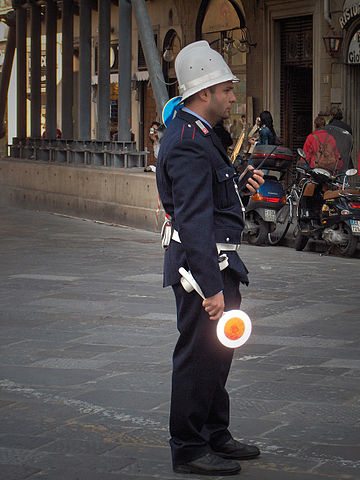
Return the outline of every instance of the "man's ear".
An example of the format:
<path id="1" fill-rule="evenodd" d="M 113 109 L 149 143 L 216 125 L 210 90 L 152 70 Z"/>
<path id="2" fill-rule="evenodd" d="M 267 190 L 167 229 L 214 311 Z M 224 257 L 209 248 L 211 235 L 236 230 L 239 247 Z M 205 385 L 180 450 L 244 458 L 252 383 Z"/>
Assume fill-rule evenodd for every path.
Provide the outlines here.
<path id="1" fill-rule="evenodd" d="M 210 90 L 207 88 L 206 88 L 198 92 L 199 98 L 203 101 L 207 102 L 209 100 L 210 96 Z"/>

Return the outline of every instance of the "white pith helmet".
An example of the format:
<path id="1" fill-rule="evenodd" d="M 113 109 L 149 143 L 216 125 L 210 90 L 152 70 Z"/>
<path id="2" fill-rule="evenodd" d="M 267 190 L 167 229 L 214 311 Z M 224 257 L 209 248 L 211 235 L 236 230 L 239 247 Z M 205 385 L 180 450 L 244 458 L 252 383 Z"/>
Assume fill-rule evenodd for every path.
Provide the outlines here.
<path id="1" fill-rule="evenodd" d="M 211 48 L 207 41 L 198 41 L 188 45 L 181 50 L 177 56 L 175 62 L 175 69 L 177 78 L 179 85 L 179 92 L 183 100 L 204 89 L 226 81 L 239 82 L 239 79 L 233 74 L 223 58 L 217 51 Z"/>

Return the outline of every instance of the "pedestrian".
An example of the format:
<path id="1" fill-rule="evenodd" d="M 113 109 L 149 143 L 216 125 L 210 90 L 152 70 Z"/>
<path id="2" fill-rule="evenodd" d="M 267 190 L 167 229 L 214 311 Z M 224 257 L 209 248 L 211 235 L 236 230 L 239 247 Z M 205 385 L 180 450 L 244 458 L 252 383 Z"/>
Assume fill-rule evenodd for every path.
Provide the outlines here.
<path id="1" fill-rule="evenodd" d="M 60 129 L 58 127 L 56 130 L 56 139 L 61 139 L 62 137 L 62 133 Z M 47 130 L 45 129 L 42 135 L 42 138 L 47 138 L 48 134 Z"/>
<path id="2" fill-rule="evenodd" d="M 328 124 L 334 126 L 341 128 L 347 131 L 352 135 L 352 130 L 351 126 L 343 121 L 343 112 L 341 108 L 339 106 L 335 105 L 336 106 L 332 106 L 330 110 L 330 114 L 331 118 Z"/>
<path id="3" fill-rule="evenodd" d="M 236 142 L 240 134 L 241 128 L 237 121 L 237 119 L 235 118 L 232 123 L 230 127 L 230 134 L 233 141 L 234 142 Z"/>
<path id="4" fill-rule="evenodd" d="M 155 121 L 154 120 L 151 124 L 149 131 L 149 138 L 152 145 L 152 150 L 153 157 L 154 159 L 152 164 L 147 165 L 144 169 L 144 171 L 149 172 L 155 172 L 156 170 L 156 164 L 159 150 L 160 146 L 160 141 L 158 133 L 158 131 L 161 125 L 159 122 Z"/>
<path id="5" fill-rule="evenodd" d="M 241 128 L 242 130 L 246 130 L 247 127 L 246 116 L 247 115 L 243 114 L 241 116 Z"/>
<path id="6" fill-rule="evenodd" d="M 342 164 L 338 150 L 336 145 L 336 141 L 332 135 L 328 131 L 324 129 L 325 125 L 325 119 L 321 116 L 317 116 L 314 120 L 314 130 L 307 137 L 303 147 L 306 157 L 306 161 L 311 168 L 319 167 L 326 168 L 326 163 L 328 169 L 333 172 L 335 170 L 340 168 Z"/>
<path id="7" fill-rule="evenodd" d="M 229 396 L 225 387 L 234 351 L 223 346 L 216 337 L 216 325 L 225 310 L 238 309 L 241 299 L 239 285 L 248 283 L 247 269 L 237 254 L 244 225 L 241 206 L 234 184 L 235 170 L 212 127 L 220 120 L 229 118 L 231 107 L 236 100 L 232 83 L 239 81 L 232 73 L 221 55 L 211 48 L 205 40 L 186 45 L 178 54 L 175 63 L 175 71 L 184 105 L 165 131 L 160 149 L 156 174 L 159 193 L 165 212 L 171 220 L 170 237 L 164 258 L 164 286 L 173 286 L 177 311 L 177 326 L 180 334 L 174 350 L 170 418 L 170 442 L 174 472 L 210 475 L 230 475 L 238 473 L 241 467 L 236 460 L 249 459 L 261 454 L 257 446 L 249 446 L 234 439 L 229 430 Z M 195 292 L 187 293 L 181 284 L 180 267 L 190 271 L 204 294 L 205 301 Z M 249 180 L 247 186 L 250 193 L 254 193 L 263 182 L 262 172 L 255 170 L 253 179 Z M 220 272 L 217 256 L 224 251 L 228 258 L 229 266 Z"/>
<path id="8" fill-rule="evenodd" d="M 273 124 L 273 118 L 270 112 L 266 110 L 260 113 L 259 118 L 260 119 L 259 138 L 256 142 L 256 145 L 276 145 L 280 143 L 276 134 Z"/>
<path id="9" fill-rule="evenodd" d="M 232 146 L 233 142 L 233 140 L 229 131 L 225 128 L 223 120 L 220 120 L 214 125 L 213 129 L 220 139 L 225 150 L 226 152 L 228 148 Z"/>
<path id="10" fill-rule="evenodd" d="M 261 124 L 261 122 L 260 117 L 256 117 L 255 123 L 248 133 L 247 138 L 247 145 L 245 151 L 248 157 L 250 153 L 251 154 L 252 154 L 256 144 L 258 143 L 259 139 L 259 132 Z"/>

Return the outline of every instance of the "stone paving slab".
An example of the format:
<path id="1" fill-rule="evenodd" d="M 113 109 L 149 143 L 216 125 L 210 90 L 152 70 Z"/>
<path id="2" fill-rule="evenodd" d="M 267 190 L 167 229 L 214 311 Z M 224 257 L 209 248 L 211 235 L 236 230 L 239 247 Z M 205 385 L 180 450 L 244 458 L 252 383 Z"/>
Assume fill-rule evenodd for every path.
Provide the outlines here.
<path id="1" fill-rule="evenodd" d="M 319 427 L 326 424 L 330 430 L 334 424 L 339 424 L 344 426 L 344 430 L 347 431 L 348 425 L 352 426 L 353 425 L 359 426 L 360 410 L 359 406 L 348 404 L 327 404 L 318 402 L 308 403 L 293 402 L 283 408 L 279 411 L 273 413 L 267 418 L 274 420 L 278 419 L 279 425 L 293 425 L 301 422 L 304 425 L 316 425 Z"/>
<path id="2" fill-rule="evenodd" d="M 289 438 L 293 441 L 298 443 L 299 447 L 304 449 L 304 445 L 311 436 L 316 435 L 317 444 L 311 445 L 311 441 L 304 451 L 310 450 L 314 453 L 317 448 L 326 450 L 325 445 L 331 445 L 334 449 L 339 451 L 343 448 L 346 452 L 342 455 L 337 455 L 346 459 L 349 457 L 354 461 L 359 460 L 357 448 L 358 440 L 358 428 L 355 426 L 345 428 L 340 424 L 332 424 L 330 429 L 326 424 L 321 425 L 301 424 L 303 423 L 296 424 L 295 422 L 290 425 L 284 425 L 272 431 L 267 432 L 267 437 L 272 438 L 279 443 L 285 438 Z M 330 448 L 326 453 L 330 453 Z M 357 455 L 353 454 L 357 451 Z"/>
<path id="3" fill-rule="evenodd" d="M 162 251 L 157 234 L 39 212 L 0 206 L 0 480 L 179 480 L 203 478 L 198 476 L 179 475 L 172 472 L 168 442 L 168 420 L 172 350 L 177 338 L 174 300 L 170 289 L 162 289 Z M 239 478 L 250 480 L 358 480 L 360 476 L 360 337 L 358 281 L 359 259 L 346 259 L 335 256 L 320 257 L 318 253 L 297 251 L 283 247 L 255 247 L 244 244 L 240 253 L 250 272 L 251 286 L 242 288 L 243 306 L 253 320 L 253 333 L 248 343 L 235 353 L 229 381 L 232 431 L 237 438 L 258 443 L 263 455 L 255 461 L 243 462 Z"/>
<path id="4" fill-rule="evenodd" d="M 324 402 L 327 400 L 335 403 L 339 403 L 351 401 L 357 394 L 350 389 L 340 388 L 334 388 L 330 386 L 310 385 L 299 384 L 295 385 L 292 383 L 278 383 L 275 390 L 273 382 L 257 382 L 256 384 L 246 387 L 240 387 L 237 393 L 241 396 L 247 398 L 259 398 L 271 400 L 299 401 L 308 402 L 313 402 L 317 401 Z"/>
<path id="5" fill-rule="evenodd" d="M 14 480 L 30 478 L 36 476 L 37 473 L 41 473 L 40 469 L 33 468 L 26 466 L 19 466 L 15 465 L 3 464 L 0 469 L 0 472 L 3 478 L 7 480 Z"/>
<path id="6" fill-rule="evenodd" d="M 44 436 L 26 435 L 22 432 L 17 434 L 4 434 L 0 436 L 0 448 L 8 448 L 19 449 L 32 450 L 41 448 L 44 445 L 48 445 L 54 442 L 56 438 L 55 435 L 51 436 Z"/>
<path id="7" fill-rule="evenodd" d="M 61 386 L 78 385 L 86 382 L 90 380 L 94 380 L 99 376 L 99 372 L 94 371 L 90 369 L 73 369 L 69 371 L 69 369 L 36 367 L 29 367 L 16 366 L 10 365 L 12 366 L 0 366 L 0 378 L 10 378 L 20 385 L 32 385 L 57 386 Z"/>

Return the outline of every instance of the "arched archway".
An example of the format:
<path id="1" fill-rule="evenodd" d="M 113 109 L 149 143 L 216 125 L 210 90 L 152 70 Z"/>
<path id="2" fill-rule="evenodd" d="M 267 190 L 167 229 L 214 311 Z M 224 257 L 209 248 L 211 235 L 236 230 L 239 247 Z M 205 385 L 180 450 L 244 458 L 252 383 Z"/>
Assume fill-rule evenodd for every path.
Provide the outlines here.
<path id="1" fill-rule="evenodd" d="M 235 143 L 246 123 L 246 55 L 249 50 L 249 38 L 246 26 L 245 15 L 240 2 L 235 0 L 202 0 L 200 5 L 196 22 L 196 36 L 197 40 L 205 40 L 209 42 L 210 46 L 219 52 L 224 58 L 235 75 L 241 79 L 239 83 L 234 84 L 235 93 L 237 98 L 237 103 L 233 104 L 230 118 L 225 125 L 229 130 Z"/>
<path id="2" fill-rule="evenodd" d="M 205 17 L 205 16 L 208 11 L 209 7 L 211 7 L 212 0 L 202 0 L 199 10 L 196 22 L 196 39 L 198 40 L 202 39 L 202 27 Z M 239 21 L 239 28 L 243 28 L 246 26 L 245 19 L 244 15 L 238 3 L 234 0 L 226 0 L 222 3 L 229 3 L 236 13 Z"/>

